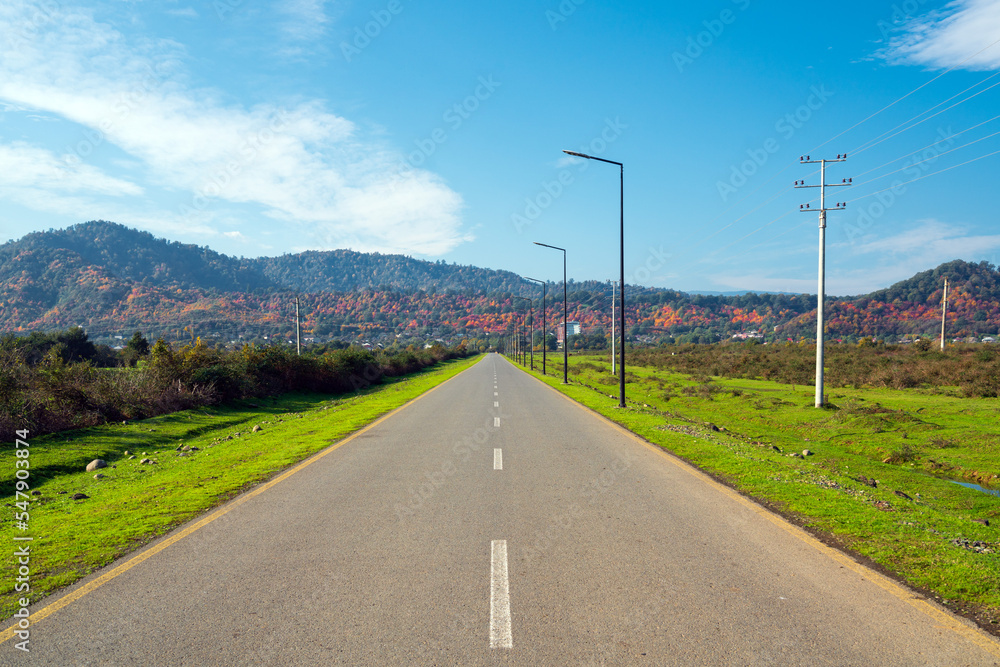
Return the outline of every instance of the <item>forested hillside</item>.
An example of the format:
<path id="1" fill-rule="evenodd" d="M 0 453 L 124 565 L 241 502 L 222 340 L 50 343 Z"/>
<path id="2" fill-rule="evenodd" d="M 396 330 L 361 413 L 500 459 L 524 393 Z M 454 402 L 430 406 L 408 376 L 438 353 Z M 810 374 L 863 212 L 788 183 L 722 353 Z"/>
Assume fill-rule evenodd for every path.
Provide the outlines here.
<path id="1" fill-rule="evenodd" d="M 526 320 L 525 303 L 511 296 L 530 296 L 538 326 L 541 321 L 539 287 L 510 272 L 342 250 L 250 259 L 228 257 L 207 248 L 167 241 L 114 223 L 95 221 L 60 230 L 34 233 L 0 246 L 0 332 L 52 331 L 80 325 L 96 340 L 126 339 L 136 330 L 173 340 L 205 339 L 223 342 L 294 335 L 294 298 L 299 298 L 304 335 L 316 341 L 443 339 L 451 342 L 509 331 Z M 989 263 L 972 264 L 956 260 L 872 294 L 829 300 L 827 326 L 830 338 L 851 341 L 864 337 L 934 336 L 939 329 L 943 279 L 950 278 L 948 329 L 952 337 L 995 335 L 1000 329 L 1000 273 Z M 708 342 L 751 335 L 772 340 L 807 339 L 815 337 L 815 296 L 790 294 L 692 295 L 672 290 L 628 286 L 626 315 L 630 340 L 646 343 L 663 341 Z M 583 335 L 573 345 L 607 344 L 611 329 L 611 285 L 600 281 L 569 282 L 569 319 L 581 323 Z M 551 332 L 562 318 L 561 285 L 549 284 L 546 321 Z"/>

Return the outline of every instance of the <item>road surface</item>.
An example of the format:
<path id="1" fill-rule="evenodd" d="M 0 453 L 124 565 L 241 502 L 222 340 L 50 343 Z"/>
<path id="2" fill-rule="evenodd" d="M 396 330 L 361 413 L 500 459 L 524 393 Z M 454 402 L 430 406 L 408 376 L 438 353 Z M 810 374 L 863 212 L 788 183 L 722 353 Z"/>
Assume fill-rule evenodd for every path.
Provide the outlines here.
<path id="1" fill-rule="evenodd" d="M 888 581 L 555 392 L 494 354 L 473 367 L 288 475 L 180 529 L 31 609 L 48 614 L 33 624 L 29 656 L 15 650 L 9 639 L 0 648 L 3 664 L 62 665 L 594 664 L 703 665 L 999 665 L 1000 643 L 893 582 Z"/>

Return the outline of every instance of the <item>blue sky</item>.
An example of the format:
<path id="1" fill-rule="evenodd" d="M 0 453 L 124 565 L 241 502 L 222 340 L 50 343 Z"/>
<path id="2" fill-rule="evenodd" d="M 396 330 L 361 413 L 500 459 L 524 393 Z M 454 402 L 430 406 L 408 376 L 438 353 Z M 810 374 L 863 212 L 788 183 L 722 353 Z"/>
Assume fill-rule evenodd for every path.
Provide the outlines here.
<path id="1" fill-rule="evenodd" d="M 794 180 L 819 183 L 818 165 L 799 165 L 799 156 L 849 159 L 828 165 L 827 182 L 853 177 L 854 186 L 828 189 L 828 204 L 846 200 L 848 209 L 830 213 L 827 234 L 828 291 L 833 294 L 867 293 L 954 258 L 1000 263 L 996 192 L 1000 166 L 1000 37 L 1000 0 L 799 3 L 750 0 L 674 3 L 535 0 L 507 3 L 287 0 L 105 0 L 3 0 L 0 20 L 0 241 L 93 219 L 113 220 L 164 237 L 247 257 L 315 249 L 352 248 L 503 269 L 538 278 L 561 280 L 561 256 L 532 241 L 567 247 L 571 279 L 617 278 L 619 182 L 616 166 L 567 158 L 565 148 L 625 163 L 626 274 L 629 282 L 688 290 L 816 291 L 817 215 L 798 213 L 799 205 L 818 198 L 818 189 L 793 189 Z"/>

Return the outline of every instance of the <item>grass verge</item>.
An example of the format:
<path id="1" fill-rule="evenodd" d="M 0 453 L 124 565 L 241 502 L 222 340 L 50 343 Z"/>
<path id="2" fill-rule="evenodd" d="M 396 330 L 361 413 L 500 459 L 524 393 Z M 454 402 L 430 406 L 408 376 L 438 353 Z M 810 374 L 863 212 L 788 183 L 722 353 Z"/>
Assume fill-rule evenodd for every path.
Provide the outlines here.
<path id="1" fill-rule="evenodd" d="M 549 377 L 533 374 L 571 398 L 685 460 L 813 533 L 825 542 L 857 556 L 1000 636 L 1000 497 L 995 491 L 1000 471 L 1000 403 L 995 399 L 976 399 L 919 389 L 835 389 L 826 408 L 813 408 L 813 387 L 757 380 L 731 379 L 685 374 L 632 365 L 627 366 L 627 409 L 618 409 L 618 382 L 604 358 L 576 356 L 570 362 L 570 385 L 561 385 L 562 366 L 550 364 Z"/>
<path id="2" fill-rule="evenodd" d="M 384 380 L 382 384 L 354 394 L 340 395 L 292 394 L 271 398 L 241 401 L 221 407 L 200 408 L 121 425 L 109 425 L 30 438 L 30 489 L 39 492 L 30 502 L 27 533 L 17 528 L 14 484 L 15 452 L 11 442 L 0 453 L 0 469 L 6 471 L 0 491 L 6 506 L 2 522 L 5 535 L 30 535 L 30 594 L 15 591 L 17 568 L 12 539 L 5 540 L 3 561 L 0 565 L 0 617 L 8 618 L 18 610 L 17 598 L 28 597 L 32 603 L 137 549 L 175 527 L 220 504 L 368 424 L 480 361 L 478 357 L 444 362 L 409 376 Z M 93 459 L 104 459 L 109 467 L 89 473 L 84 470 Z M 81 492 L 87 499 L 72 499 Z"/>

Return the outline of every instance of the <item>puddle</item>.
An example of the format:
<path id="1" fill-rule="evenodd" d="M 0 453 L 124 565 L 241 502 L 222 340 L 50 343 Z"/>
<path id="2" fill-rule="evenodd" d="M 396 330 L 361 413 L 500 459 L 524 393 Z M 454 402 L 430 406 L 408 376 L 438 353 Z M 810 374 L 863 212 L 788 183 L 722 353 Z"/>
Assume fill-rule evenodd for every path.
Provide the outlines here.
<path id="1" fill-rule="evenodd" d="M 988 489 L 976 484 L 972 483 L 949 480 L 953 483 L 961 486 L 975 490 L 992 495 L 1000 497 L 1000 490 L 992 489 Z"/>

